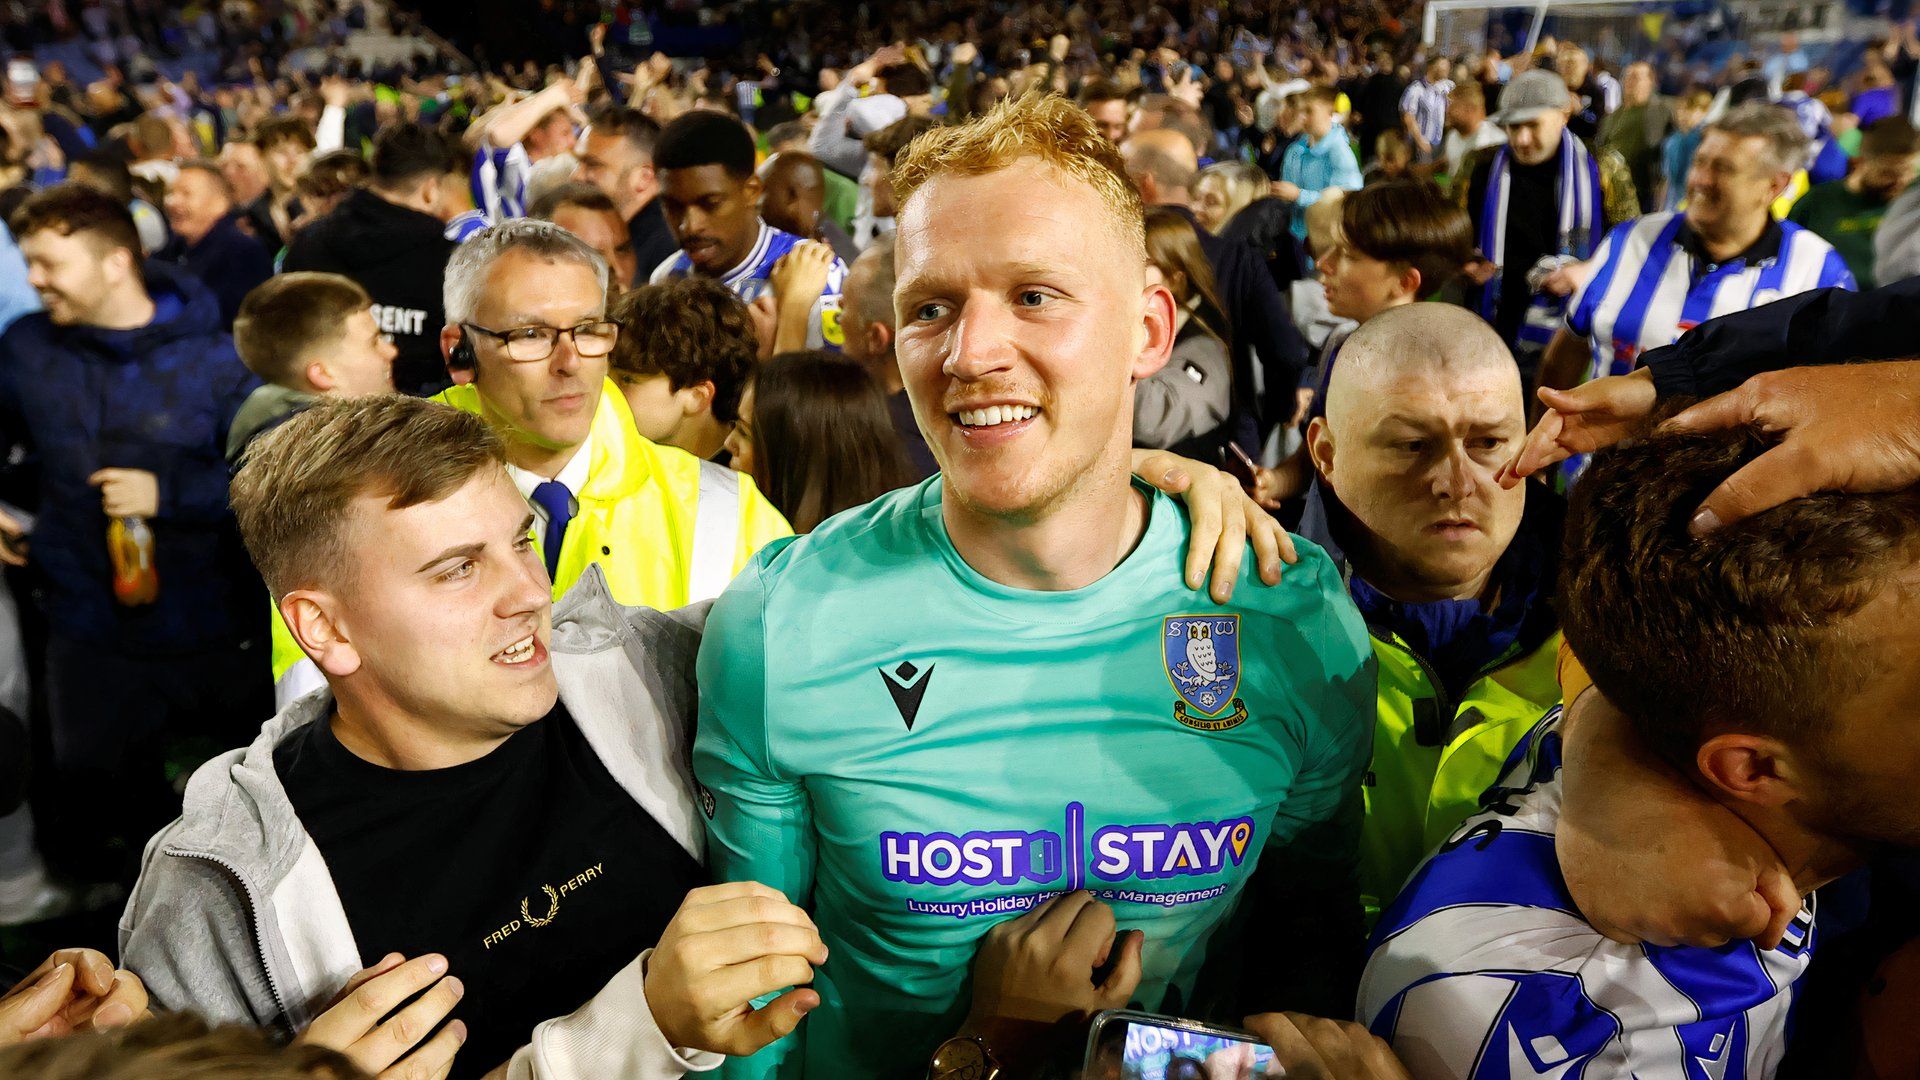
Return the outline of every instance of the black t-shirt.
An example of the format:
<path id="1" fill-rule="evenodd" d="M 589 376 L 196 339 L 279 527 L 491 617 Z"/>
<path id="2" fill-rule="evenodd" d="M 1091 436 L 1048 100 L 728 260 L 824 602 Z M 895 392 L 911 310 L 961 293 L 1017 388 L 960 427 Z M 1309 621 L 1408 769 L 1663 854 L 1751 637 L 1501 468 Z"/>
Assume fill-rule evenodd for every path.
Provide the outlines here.
<path id="1" fill-rule="evenodd" d="M 465 1020 L 470 1035 L 454 1066 L 454 1077 L 477 1077 L 506 1061 L 539 1021 L 573 1012 L 657 938 L 690 889 L 707 880 L 700 865 L 618 785 L 562 705 L 516 734 L 487 756 L 461 766 L 421 772 L 394 771 L 360 760 L 337 741 L 328 722 L 308 724 L 275 748 L 274 765 L 297 813 L 328 865 L 365 965 L 394 950 L 410 957 L 439 951 L 467 992 L 450 1017 Z"/>
<path id="2" fill-rule="evenodd" d="M 1538 165 L 1525 165 L 1509 155 L 1509 183 L 1504 252 L 1499 283 L 1501 294 L 1493 322 L 1496 330 L 1510 344 L 1516 339 L 1532 297 L 1526 279 L 1529 271 L 1542 258 L 1559 252 L 1559 211 L 1558 190 L 1560 163 L 1557 155 Z M 1468 208 L 1479 236 L 1492 158 L 1488 157 L 1487 166 L 1476 170 L 1469 185 Z"/>

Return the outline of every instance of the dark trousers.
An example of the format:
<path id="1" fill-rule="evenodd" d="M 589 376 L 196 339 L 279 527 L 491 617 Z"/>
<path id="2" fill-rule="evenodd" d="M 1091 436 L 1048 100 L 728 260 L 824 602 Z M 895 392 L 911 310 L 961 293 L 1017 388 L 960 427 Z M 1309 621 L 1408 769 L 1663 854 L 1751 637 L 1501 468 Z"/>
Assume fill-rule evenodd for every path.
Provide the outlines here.
<path id="1" fill-rule="evenodd" d="M 54 635 L 47 646 L 46 681 L 53 797 L 40 815 L 45 854 L 57 869 L 82 880 L 132 882 L 145 841 L 179 814 L 182 793 L 189 771 L 211 756 L 249 743 L 273 712 L 270 663 L 264 648 L 250 645 L 163 656 L 135 655 Z"/>

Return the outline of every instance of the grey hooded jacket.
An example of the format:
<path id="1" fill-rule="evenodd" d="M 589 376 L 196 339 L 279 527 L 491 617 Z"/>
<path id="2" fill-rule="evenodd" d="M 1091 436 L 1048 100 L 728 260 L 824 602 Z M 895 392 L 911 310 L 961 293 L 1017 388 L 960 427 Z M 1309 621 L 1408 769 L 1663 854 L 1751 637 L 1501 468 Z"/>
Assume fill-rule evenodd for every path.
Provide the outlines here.
<path id="1" fill-rule="evenodd" d="M 331 714 L 331 693 L 322 689 L 294 701 L 268 722 L 252 745 L 220 755 L 197 770 L 188 785 L 181 817 L 150 840 L 119 931 L 121 963 L 142 978 L 156 1007 L 196 1010 L 211 1021 L 275 1026 L 291 1033 L 303 1030 L 361 967 L 361 958 L 327 865 L 297 817 L 273 765 L 273 750 L 290 732 Z M 696 701 L 694 663 L 708 604 L 666 613 L 616 604 L 596 566 L 555 606 L 550 651 L 562 701 L 610 773 L 663 828 L 697 858 L 704 859 L 704 826 L 695 807 L 689 760 Z M 594 1052 L 617 1052 L 619 1065 L 602 1056 L 594 1069 L 606 1075 L 666 1077 L 717 1066 L 715 1055 L 674 1052 L 660 1035 L 638 989 L 644 955 L 607 985 L 639 1000 L 602 1013 L 626 1012 L 619 1022 L 630 1030 L 591 1037 Z M 516 1076 L 559 1076 L 571 1071 L 552 1067 L 525 1047 L 514 1060 Z M 537 1027 L 532 1046 L 538 1049 L 544 1033 Z"/>

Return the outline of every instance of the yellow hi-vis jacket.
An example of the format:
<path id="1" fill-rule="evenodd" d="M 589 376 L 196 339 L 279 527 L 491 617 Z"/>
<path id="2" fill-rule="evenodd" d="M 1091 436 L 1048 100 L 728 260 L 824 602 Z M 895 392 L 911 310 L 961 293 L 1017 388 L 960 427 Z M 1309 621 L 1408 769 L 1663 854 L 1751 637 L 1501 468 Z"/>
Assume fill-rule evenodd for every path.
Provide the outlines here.
<path id="1" fill-rule="evenodd" d="M 617 603 L 668 610 L 717 596 L 763 544 L 793 534 L 790 525 L 747 476 L 675 448 L 652 443 L 638 434 L 624 398 L 611 381 L 606 381 L 594 416 L 588 478 L 577 495 L 578 509 L 563 538 L 552 591 L 556 600 L 572 587 L 590 564 L 600 564 Z M 318 672 L 307 665 L 290 680 L 285 676 L 304 657 L 275 612 L 273 659 L 277 698 L 281 704 L 318 685 Z M 443 392 L 434 399 L 476 415 L 482 412 L 477 388 L 464 384 Z"/>

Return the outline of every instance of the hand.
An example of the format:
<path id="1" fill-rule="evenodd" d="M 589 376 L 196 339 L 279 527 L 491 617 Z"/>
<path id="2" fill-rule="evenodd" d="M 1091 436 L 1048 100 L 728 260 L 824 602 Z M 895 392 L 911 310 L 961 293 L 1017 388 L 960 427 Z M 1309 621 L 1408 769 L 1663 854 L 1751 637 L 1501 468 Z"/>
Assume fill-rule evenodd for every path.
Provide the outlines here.
<path id="1" fill-rule="evenodd" d="M 1184 500 L 1191 523 L 1184 579 L 1188 588 L 1196 590 L 1209 580 L 1208 566 L 1211 561 L 1211 598 L 1222 605 L 1231 598 L 1249 539 L 1253 543 L 1260 579 L 1270 587 L 1280 581 L 1282 563 L 1295 564 L 1299 559 L 1290 535 L 1230 476 L 1216 468 L 1166 451 L 1132 450 L 1131 472 L 1162 492 Z"/>
<path id="2" fill-rule="evenodd" d="M 109 517 L 155 517 L 158 511 L 158 489 L 157 478 L 153 473 L 137 469 L 107 468 L 96 471 L 88 479 L 89 486 L 100 487 L 104 511 Z"/>
<path id="3" fill-rule="evenodd" d="M 1050 58 L 1057 63 L 1065 60 L 1070 49 L 1070 39 L 1066 34 L 1060 33 L 1052 36 L 1049 41 L 1047 53 Z"/>
<path id="4" fill-rule="evenodd" d="M 978 57 L 978 47 L 972 42 L 962 42 L 956 45 L 952 53 L 952 63 L 957 67 L 963 67 L 971 65 Z"/>
<path id="5" fill-rule="evenodd" d="M 350 101 L 351 87 L 345 78 L 338 76 L 328 76 L 322 80 L 320 92 L 324 105 L 330 108 L 345 108 Z"/>
<path id="6" fill-rule="evenodd" d="M 1271 511 L 1279 511 L 1286 500 L 1300 495 L 1305 488 L 1294 471 L 1259 467 L 1255 471 L 1254 501 L 1264 509 Z"/>
<path id="7" fill-rule="evenodd" d="M 1650 369 L 1641 368 L 1625 376 L 1604 376 L 1567 391 L 1543 387 L 1538 392 L 1539 400 L 1548 407 L 1515 456 L 1497 471 L 1494 478 L 1503 488 L 1511 489 L 1526 478 L 1577 454 L 1590 453 L 1614 444 L 1627 436 L 1653 410 L 1657 399 Z"/>
<path id="8" fill-rule="evenodd" d="M 1271 182 L 1270 189 L 1273 196 L 1288 202 L 1297 202 L 1302 191 L 1294 182 L 1283 180 Z"/>
<path id="9" fill-rule="evenodd" d="M 1629 721 L 1595 689 L 1581 694 L 1569 709 L 1563 732 L 1563 811 L 1554 846 L 1570 894 L 1582 915 L 1598 931 L 1617 942 L 1714 947 L 1753 937 L 1765 948 L 1774 948 L 1803 904 L 1791 878 L 1768 843 L 1744 821 L 1642 749 Z"/>
<path id="10" fill-rule="evenodd" d="M 1080 1020 L 1104 1009 L 1125 1007 L 1140 983 L 1143 934 L 1137 929 L 1118 933 L 1112 909 L 1082 890 L 1052 898 L 1020 917 L 998 923 L 986 934 L 974 962 L 972 1007 L 962 1031 L 980 1032 L 999 1052 L 1011 1033 L 1036 1029 L 1070 1017 Z M 1105 980 L 1095 985 L 1091 975 L 1112 958 L 1117 946 L 1119 954 Z"/>
<path id="11" fill-rule="evenodd" d="M 588 35 L 591 53 L 596 58 L 603 55 L 607 33 L 607 24 L 603 22 L 597 22 L 588 30 Z"/>
<path id="12" fill-rule="evenodd" d="M 21 982 L 0 998 L 0 1046 L 37 1038 L 58 1036 L 81 1030 L 120 1027 L 150 1017 L 147 994 L 140 979 L 129 971 L 117 971 L 104 955 L 88 948 L 55 951 Z"/>
<path id="13" fill-rule="evenodd" d="M 1663 425 L 1661 431 L 1704 432 L 1745 425 L 1779 437 L 1779 443 L 1736 472 L 1709 494 L 1691 521 L 1692 532 L 1699 535 L 1799 497 L 1822 491 L 1893 492 L 1920 482 L 1920 361 L 1905 361 L 1797 368 L 1757 375 L 1738 388 L 1689 408 Z"/>
<path id="14" fill-rule="evenodd" d="M 330 1006 L 294 1041 L 330 1048 L 351 1059 L 360 1069 L 383 1080 L 440 1080 L 449 1074 L 453 1060 L 468 1034 L 464 1022 L 455 1019 L 422 1045 L 421 1041 L 456 1007 L 465 990 L 459 979 L 445 975 L 448 965 L 444 956 L 429 954 L 408 960 L 393 952 L 349 980 Z"/>
<path id="15" fill-rule="evenodd" d="M 821 242 L 808 240 L 798 244 L 776 262 L 770 277 L 776 299 L 780 307 L 809 309 L 825 288 L 834 257 L 831 247 Z"/>
<path id="16" fill-rule="evenodd" d="M 0 565 L 25 566 L 27 562 L 27 552 L 24 526 L 17 519 L 0 510 Z"/>
<path id="17" fill-rule="evenodd" d="M 1410 1075 L 1386 1044 L 1359 1024 L 1291 1013 L 1269 1013 L 1246 1018 L 1245 1026 L 1260 1036 L 1275 1053 L 1275 1063 L 1289 1080 L 1410 1080 Z"/>
<path id="18" fill-rule="evenodd" d="M 1485 286 L 1499 273 L 1500 267 L 1496 264 L 1484 258 L 1476 257 L 1463 268 L 1463 274 L 1477 286 Z"/>
<path id="19" fill-rule="evenodd" d="M 1570 263 L 1551 272 L 1542 279 L 1540 291 L 1561 297 L 1571 296 L 1586 280 L 1590 267 L 1584 263 Z"/>
<path id="20" fill-rule="evenodd" d="M 730 1056 L 747 1056 L 790 1033 L 821 1000 L 817 992 L 799 987 L 814 980 L 814 968 L 827 962 L 828 950 L 809 916 L 774 889 L 756 882 L 738 882 L 692 890 L 668 926 L 648 961 L 644 992 L 658 1028 L 671 1045 L 705 1050 Z M 785 987 L 792 987 L 760 1009 L 752 1008 L 752 1000 Z"/>
<path id="21" fill-rule="evenodd" d="M 763 293 L 748 305 L 748 311 L 753 323 L 758 345 L 759 358 L 764 361 L 772 356 L 778 329 L 778 310 L 773 294 Z"/>

